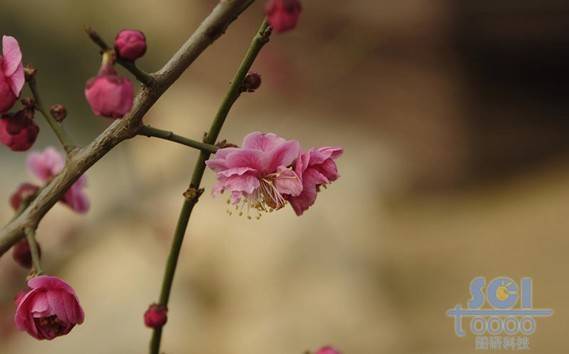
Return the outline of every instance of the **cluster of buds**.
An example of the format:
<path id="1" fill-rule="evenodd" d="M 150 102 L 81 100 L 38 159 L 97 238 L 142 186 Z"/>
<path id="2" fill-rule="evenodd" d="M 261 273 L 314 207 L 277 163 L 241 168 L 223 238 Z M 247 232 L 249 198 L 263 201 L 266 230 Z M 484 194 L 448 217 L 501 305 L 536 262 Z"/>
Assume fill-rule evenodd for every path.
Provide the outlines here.
<path id="1" fill-rule="evenodd" d="M 133 61 L 143 56 L 146 51 L 146 41 L 143 33 L 136 30 L 122 30 L 116 36 L 115 41 L 114 50 L 109 50 L 103 53 L 101 66 L 99 70 L 98 75 L 88 80 L 85 87 L 85 96 L 94 114 L 100 116 L 117 119 L 122 117 L 129 112 L 132 108 L 134 96 L 134 87 L 132 82 L 128 78 L 120 76 L 114 67 L 117 57 L 122 60 Z"/>

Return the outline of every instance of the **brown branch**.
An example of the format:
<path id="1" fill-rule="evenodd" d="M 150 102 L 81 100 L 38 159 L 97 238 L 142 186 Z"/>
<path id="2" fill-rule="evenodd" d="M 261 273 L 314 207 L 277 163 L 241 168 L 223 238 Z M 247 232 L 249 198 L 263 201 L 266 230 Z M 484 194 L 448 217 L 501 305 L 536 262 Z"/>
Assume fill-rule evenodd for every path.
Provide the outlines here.
<path id="1" fill-rule="evenodd" d="M 36 228 L 48 211 L 54 206 L 73 183 L 92 166 L 118 144 L 123 141 L 134 137 L 142 126 L 142 118 L 161 96 L 181 75 L 206 48 L 224 33 L 226 29 L 254 0 L 222 0 L 218 4 L 190 37 L 165 65 L 156 73 L 150 75 L 156 80 L 151 87 L 144 86 L 135 99 L 132 111 L 122 119 L 116 121 L 88 145 L 76 151 L 69 158 L 63 171 L 52 179 L 38 194 L 25 211 L 6 225 L 0 231 L 0 256 L 10 249 L 15 243 L 24 237 L 26 228 Z"/>

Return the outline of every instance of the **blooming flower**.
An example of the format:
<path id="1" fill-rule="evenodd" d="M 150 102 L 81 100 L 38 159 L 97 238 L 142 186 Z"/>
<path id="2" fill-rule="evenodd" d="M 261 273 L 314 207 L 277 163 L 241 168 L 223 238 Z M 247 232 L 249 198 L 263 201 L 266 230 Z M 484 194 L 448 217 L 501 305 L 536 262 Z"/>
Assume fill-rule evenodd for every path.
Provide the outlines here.
<path id="1" fill-rule="evenodd" d="M 325 186 L 330 183 L 338 179 L 339 177 L 335 160 L 343 153 L 343 149 L 338 147 L 322 147 L 320 148 L 313 148 L 301 154 L 296 161 L 295 166 L 295 171 L 302 181 L 302 192 L 298 195 L 289 195 L 287 198 L 297 215 L 302 215 L 304 211 L 314 204 L 316 198 L 321 186 Z"/>
<path id="2" fill-rule="evenodd" d="M 141 57 L 145 54 L 147 48 L 145 36 L 143 32 L 136 30 L 129 29 L 125 29 L 118 33 L 115 39 L 115 48 L 119 56 L 120 57 L 129 60 L 133 61 Z"/>
<path id="3" fill-rule="evenodd" d="M 45 182 L 47 182 L 62 170 L 65 164 L 64 158 L 58 151 L 51 147 L 47 147 L 43 152 L 34 152 L 30 153 L 27 159 L 27 166 L 30 173 Z M 77 213 L 85 213 L 89 210 L 90 204 L 87 196 L 84 191 L 87 182 L 85 176 L 83 175 L 72 185 L 60 200 Z"/>
<path id="4" fill-rule="evenodd" d="M 144 322 L 147 327 L 152 328 L 159 328 L 165 325 L 167 321 L 167 308 L 158 304 L 151 304 L 147 310 L 144 315 Z"/>
<path id="5" fill-rule="evenodd" d="M 97 115 L 116 119 L 122 117 L 131 110 L 133 104 L 134 90 L 133 84 L 128 78 L 119 76 L 111 63 L 103 63 L 98 75 L 88 80 L 85 89 L 85 96 L 93 112 Z"/>
<path id="6" fill-rule="evenodd" d="M 13 106 L 20 94 L 25 82 L 25 78 L 22 60 L 22 54 L 18 42 L 14 37 L 8 36 L 3 36 L 2 43 L 3 55 L 0 56 L 0 113 L 5 113 Z"/>
<path id="7" fill-rule="evenodd" d="M 324 347 L 323 347 L 316 352 L 315 354 L 340 354 L 342 353 L 338 351 L 332 347 L 328 346 Z"/>
<path id="8" fill-rule="evenodd" d="M 39 128 L 32 119 L 33 117 L 33 110 L 31 111 L 26 108 L 13 114 L 5 114 L 0 119 L 0 142 L 1 142 L 13 151 L 25 151 L 32 147 L 35 142 L 39 132 Z"/>
<path id="9" fill-rule="evenodd" d="M 16 299 L 17 307 L 15 317 L 15 321 L 16 325 L 19 330 L 26 331 L 35 338 L 41 340 L 45 339 L 50 340 L 69 333 L 75 325 L 83 323 L 84 319 L 84 312 L 72 287 L 59 278 L 51 276 L 39 276 L 29 280 L 27 284 L 30 289 Z"/>
<path id="10" fill-rule="evenodd" d="M 302 185 L 299 177 L 291 167 L 300 152 L 300 147 L 298 142 L 294 140 L 287 140 L 272 133 L 252 132 L 245 137 L 241 148 L 226 148 L 218 150 L 213 158 L 206 162 L 207 166 L 217 173 L 218 182 L 214 188 L 214 194 L 220 194 L 226 190 L 231 193 L 231 202 L 239 209 L 239 204 L 248 211 L 252 208 L 265 212 L 269 212 L 283 207 L 286 203 L 286 196 L 298 196 L 302 190 Z"/>
<path id="11" fill-rule="evenodd" d="M 302 9 L 301 4 L 299 0 L 270 0 L 266 3 L 265 10 L 269 24 L 278 33 L 289 31 L 295 28 Z"/>

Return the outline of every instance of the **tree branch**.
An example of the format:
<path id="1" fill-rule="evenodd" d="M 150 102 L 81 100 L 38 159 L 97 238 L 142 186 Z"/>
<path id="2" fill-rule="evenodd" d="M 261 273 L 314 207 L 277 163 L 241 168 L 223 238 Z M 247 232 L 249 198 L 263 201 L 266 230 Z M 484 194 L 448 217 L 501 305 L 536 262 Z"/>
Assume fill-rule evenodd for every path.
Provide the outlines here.
<path id="1" fill-rule="evenodd" d="M 64 169 L 45 186 L 25 211 L 6 225 L 0 231 L 0 257 L 18 241 L 24 237 L 24 231 L 27 226 L 35 229 L 45 215 L 75 181 L 119 143 L 136 135 L 141 127 L 142 118 L 162 95 L 180 76 L 207 47 L 212 44 L 253 0 L 222 0 L 191 36 L 164 66 L 158 73 L 153 75 L 157 81 L 150 87 L 144 86 L 135 99 L 134 106 L 128 115 L 112 124 L 92 142 L 88 145 L 76 151 L 68 160 Z"/>
<path id="2" fill-rule="evenodd" d="M 147 125 L 143 125 L 137 134 L 149 137 L 154 137 L 165 140 L 171 141 L 177 143 L 203 151 L 211 153 L 215 153 L 218 148 L 214 145 L 208 144 L 184 137 L 176 134 L 171 131 L 168 131 L 156 128 Z"/>
<path id="3" fill-rule="evenodd" d="M 203 191 L 200 187 L 201 181 L 205 172 L 206 162 L 210 156 L 210 152 L 202 150 L 198 159 L 195 165 L 190 185 L 188 189 L 184 195 L 185 199 L 180 212 L 169 256 L 167 262 L 162 283 L 159 304 L 167 308 L 180 253 L 188 224 L 192 211 Z M 252 41 L 234 77 L 227 93 L 223 100 L 206 136 L 204 142 L 208 144 L 215 144 L 224 123 L 231 108 L 243 91 L 243 83 L 246 76 L 256 58 L 263 47 L 269 40 L 271 32 L 266 20 L 264 20 Z M 159 354 L 161 342 L 163 327 L 154 328 L 150 344 L 150 354 Z"/>
<path id="4" fill-rule="evenodd" d="M 76 146 L 71 138 L 67 133 L 63 127 L 51 114 L 43 105 L 37 86 L 35 75 L 32 75 L 27 82 L 34 99 L 36 107 L 46 120 L 55 134 L 60 143 L 68 155 L 76 148 Z"/>

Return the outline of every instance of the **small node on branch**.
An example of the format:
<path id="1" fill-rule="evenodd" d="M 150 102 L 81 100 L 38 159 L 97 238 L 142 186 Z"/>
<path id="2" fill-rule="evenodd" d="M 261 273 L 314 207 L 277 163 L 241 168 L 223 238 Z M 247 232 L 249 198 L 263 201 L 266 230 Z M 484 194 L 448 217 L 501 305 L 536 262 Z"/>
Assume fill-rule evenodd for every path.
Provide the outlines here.
<path id="1" fill-rule="evenodd" d="M 61 123 L 65 119 L 67 115 L 67 111 L 64 105 L 60 104 L 55 104 L 50 107 L 50 113 L 54 118 L 57 121 Z"/>
<path id="2" fill-rule="evenodd" d="M 28 64 L 24 67 L 25 79 L 27 82 L 33 79 L 37 73 L 37 69 L 32 66 L 31 64 Z"/>
<path id="3" fill-rule="evenodd" d="M 25 108 L 33 111 L 36 107 L 36 103 L 33 97 L 27 97 L 26 98 L 22 98 L 20 101 Z"/>
<path id="4" fill-rule="evenodd" d="M 260 74 L 259 74 L 255 72 L 249 72 L 246 76 L 243 83 L 242 90 L 244 92 L 250 92 L 250 93 L 254 92 L 260 87 L 262 82 Z"/>
<path id="5" fill-rule="evenodd" d="M 190 186 L 183 194 L 184 198 L 188 199 L 187 200 L 196 202 L 203 193 L 204 192 L 204 188 L 200 188 L 198 189 L 194 187 Z"/>
<path id="6" fill-rule="evenodd" d="M 231 143 L 227 142 L 227 140 L 225 139 L 221 141 L 214 145 L 220 149 L 232 147 L 238 147 L 238 145 Z"/>

